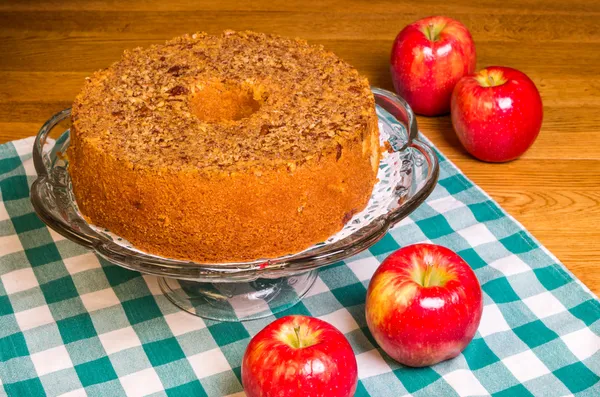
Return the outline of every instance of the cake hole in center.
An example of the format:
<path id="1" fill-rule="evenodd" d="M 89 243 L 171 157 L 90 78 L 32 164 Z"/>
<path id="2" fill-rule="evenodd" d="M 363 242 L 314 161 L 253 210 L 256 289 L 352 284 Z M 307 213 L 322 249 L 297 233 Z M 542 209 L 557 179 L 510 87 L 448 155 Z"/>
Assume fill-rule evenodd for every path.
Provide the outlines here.
<path id="1" fill-rule="evenodd" d="M 249 85 L 244 85 L 232 82 L 212 81 L 211 82 L 197 85 L 197 91 L 191 96 L 190 103 L 192 111 L 200 120 L 211 123 L 217 122 L 241 120 L 250 116 L 260 108 L 261 104 L 260 100 L 255 99 L 255 90 Z"/>

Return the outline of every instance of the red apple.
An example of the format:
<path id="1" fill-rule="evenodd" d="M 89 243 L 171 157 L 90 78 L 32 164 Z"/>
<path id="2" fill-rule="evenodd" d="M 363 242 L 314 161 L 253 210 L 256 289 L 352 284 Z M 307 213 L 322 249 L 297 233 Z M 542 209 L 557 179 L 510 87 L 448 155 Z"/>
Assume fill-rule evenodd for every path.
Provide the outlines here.
<path id="1" fill-rule="evenodd" d="M 326 322 L 309 316 L 287 316 L 272 322 L 252 338 L 245 352 L 242 363 L 242 381 L 247 397 L 291 396 L 315 396 L 340 397 L 353 396 L 356 389 L 358 379 L 357 364 L 352 348 L 341 332 Z"/>
<path id="2" fill-rule="evenodd" d="M 419 20 L 407 26 L 399 33 L 394 42 L 391 55 L 391 75 L 396 92 L 408 102 L 415 113 L 427 116 L 441 115 L 450 112 L 450 100 L 453 88 L 460 78 L 475 71 L 476 60 L 475 45 L 469 32 L 463 24 L 450 18 L 442 16 L 435 16 Z"/>
<path id="3" fill-rule="evenodd" d="M 481 288 L 473 270 L 454 252 L 444 247 L 428 244 L 416 244 L 401 249 L 388 256 L 376 271 L 369 285 L 366 301 L 366 316 L 367 324 L 373 336 L 382 349 L 401 364 L 414 367 L 428 366 L 456 356 L 465 348 L 472 339 L 478 327 L 482 313 L 483 305 Z"/>
<path id="4" fill-rule="evenodd" d="M 533 144 L 539 133 L 542 124 L 543 112 L 541 97 L 534 83 L 523 73 L 512 68 L 495 66 L 483 69 L 475 74 L 463 77 L 457 84 L 453 92 L 451 105 L 452 109 L 451 113 L 452 123 L 460 141 L 467 151 L 480 160 L 491 162 L 504 162 L 518 158 Z"/>

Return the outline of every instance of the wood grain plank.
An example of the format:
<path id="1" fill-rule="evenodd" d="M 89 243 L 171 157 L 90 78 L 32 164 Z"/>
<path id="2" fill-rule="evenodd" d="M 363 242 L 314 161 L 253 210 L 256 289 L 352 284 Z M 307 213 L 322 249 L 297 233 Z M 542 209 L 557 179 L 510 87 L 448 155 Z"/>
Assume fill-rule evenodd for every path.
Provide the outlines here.
<path id="1" fill-rule="evenodd" d="M 570 80 L 566 85 L 563 79 L 543 79 L 538 82 L 546 107 L 544 122 L 540 135 L 534 146 L 523 157 L 527 159 L 542 159 L 565 158 L 596 159 L 600 157 L 600 84 L 586 79 Z M 45 104 L 46 108 L 56 111 L 68 106 L 80 89 L 88 73 L 82 72 L 0 72 L 0 81 L 4 82 L 0 87 L 0 103 L 11 103 L 30 102 L 31 98 L 48 103 L 56 102 L 56 105 Z M 436 146 L 451 158 L 465 155 L 451 125 L 450 118 L 446 116 L 433 118 L 418 117 L 418 123 L 422 132 L 435 142 Z M 0 122 L 15 122 L 36 120 L 41 123 L 49 116 L 50 112 L 44 111 L 38 116 L 28 108 L 27 113 L 21 112 L 15 113 L 14 109 L 3 113 L 0 110 Z M 563 107 L 574 106 L 566 112 Z M 581 107 L 581 103 L 586 103 L 586 107 Z M 576 139 L 582 137 L 586 139 Z"/>
<path id="2" fill-rule="evenodd" d="M 23 35 L 46 33 L 54 35 L 65 34 L 70 38 L 88 36 L 93 32 L 95 38 L 163 40 L 182 34 L 200 30 L 215 34 L 225 29 L 243 30 L 248 29 L 290 36 L 298 36 L 311 40 L 360 40 L 364 41 L 393 40 L 401 27 L 424 16 L 421 12 L 404 11 L 360 14 L 327 10 L 322 12 L 309 11 L 292 13 L 284 12 L 204 11 L 166 11 L 159 13 L 151 11 L 56 11 L 44 12 L 42 19 L 39 12 L 0 12 L 0 31 L 4 37 L 24 39 Z M 467 26 L 478 44 L 494 41 L 526 43 L 555 43 L 559 42 L 582 43 L 600 43 L 600 31 L 597 27 L 597 15 L 582 15 L 576 19 L 566 19 L 562 16 L 553 14 L 541 15 L 515 15 L 489 14 L 486 10 L 485 14 L 452 12 L 449 16 L 459 19 Z"/>
<path id="3" fill-rule="evenodd" d="M 566 187 L 576 190 L 592 190 L 600 188 L 600 160 L 572 160 L 550 159 L 521 159 L 512 162 L 499 164 L 483 163 L 467 156 L 456 158 L 452 160 L 460 169 L 485 190 L 491 193 L 501 191 L 518 191 L 522 190 L 531 191 L 550 189 L 562 189 Z"/>
<path id="4" fill-rule="evenodd" d="M 36 135 L 43 123 L 39 123 L 33 122 L 29 123 L 21 122 L 0 122 L 0 142 L 6 142 L 10 141 L 24 138 Z"/>
<path id="5" fill-rule="evenodd" d="M 568 224 L 574 222 L 580 227 L 593 229 L 597 226 L 596 219 L 600 214 L 600 188 L 595 190 L 568 190 L 566 186 L 561 190 L 550 189 L 521 191 L 495 191 L 494 196 L 496 201 L 524 224 L 531 224 L 537 230 L 556 231 L 556 224 Z M 546 216 L 540 218 L 536 211 L 542 211 Z"/>
<path id="6" fill-rule="evenodd" d="M 561 106 L 559 85 L 563 80 L 552 80 L 547 89 L 545 84 L 539 84 L 543 98 L 553 98 L 546 107 L 542 130 L 534 146 L 524 155 L 523 159 L 600 159 L 600 95 L 594 95 L 585 107 L 574 107 L 586 101 L 591 87 L 587 79 L 571 80 L 565 90 L 571 92 L 566 103 L 575 106 L 567 111 Z M 0 87 L 0 104 L 5 104 L 0 109 L 0 122 L 27 122 L 36 121 L 41 123 L 58 110 L 68 107 L 80 89 L 88 73 L 82 72 L 0 72 L 0 81 L 4 82 Z M 466 157 L 455 134 L 449 116 L 432 118 L 418 117 L 419 129 L 432 140 L 440 150 L 446 153 L 449 158 Z M 31 97 L 42 103 L 31 102 Z M 10 135 L 14 139 L 21 135 Z"/>
<path id="7" fill-rule="evenodd" d="M 35 100 L 23 102 L 17 102 L 15 101 L 0 103 L 0 122 L 9 123 L 39 123 L 39 126 L 54 114 L 61 110 L 71 106 L 73 98 L 66 101 L 52 101 L 46 102 Z M 10 139 L 18 139 L 25 136 L 14 136 Z"/>
<path id="8" fill-rule="evenodd" d="M 72 101 L 84 84 L 85 78 L 92 73 L 80 72 L 0 72 L 0 79 L 3 83 L 0 86 L 0 102 L 14 102 L 29 101 L 33 98 L 38 101 L 49 102 Z"/>
<path id="9" fill-rule="evenodd" d="M 0 60 L 0 71 L 68 71 L 73 72 L 84 71 L 89 72 L 106 67 L 120 58 L 123 50 L 154 44 L 156 40 L 81 40 L 75 39 L 51 41 L 30 39 L 31 40 L 0 40 L 0 53 L 5 54 Z M 581 79 L 587 78 L 597 88 L 597 82 L 600 78 L 600 63 L 598 59 L 600 52 L 600 44 L 585 44 L 557 43 L 550 47 L 539 46 L 534 43 L 513 43 L 495 42 L 479 48 L 478 53 L 478 66 L 483 67 L 487 65 L 505 65 L 517 68 L 529 74 L 535 79 L 567 79 L 572 76 Z M 391 80 L 389 76 L 389 61 L 391 41 L 333 40 L 312 40 L 316 44 L 321 44 L 355 66 L 368 77 L 373 84 L 391 89 Z M 577 51 L 582 54 L 573 58 L 573 51 Z M 512 54 L 508 58 L 501 54 Z M 565 69 L 567 63 L 569 68 Z"/>
<path id="10" fill-rule="evenodd" d="M 426 2 L 411 0 L 356 1 L 330 0 L 323 1 L 315 0 L 297 2 L 285 0 L 257 1 L 224 0 L 216 2 L 208 0 L 190 1 L 183 0 L 159 1 L 135 0 L 126 1 L 114 0 L 90 0 L 83 2 L 76 0 L 43 0 L 39 1 L 16 1 L 0 3 L 0 10 L 41 11 L 68 11 L 77 10 L 100 11 L 110 10 L 127 11 L 152 11 L 156 12 L 173 11 L 228 11 L 232 10 L 245 11 L 272 11 L 301 12 L 305 11 L 326 12 L 335 9 L 350 13 L 371 13 L 412 11 L 417 10 L 426 15 L 448 14 L 459 10 L 462 12 L 496 14 L 504 13 L 511 14 L 557 14 L 569 16 L 596 13 L 600 13 L 600 6 L 595 1 L 578 0 L 566 2 L 537 0 L 529 0 L 509 2 L 499 2 L 495 0 L 461 1 L 450 2 L 443 0 L 430 0 Z"/>
<path id="11" fill-rule="evenodd" d="M 120 57 L 122 53 L 118 50 L 118 55 L 111 60 L 101 63 L 102 59 L 98 59 L 97 64 L 103 66 L 80 71 L 0 71 L 0 81 L 4 84 L 0 85 L 0 101 L 29 101 L 32 94 L 41 95 L 38 99 L 46 101 L 51 100 L 69 100 L 73 98 L 77 91 L 83 84 L 85 77 L 91 75 L 93 71 L 107 67 L 116 59 Z M 597 113 L 589 110 L 586 115 L 581 107 L 582 103 L 587 107 L 600 107 L 600 79 L 578 78 L 571 78 L 567 81 L 563 76 L 557 77 L 548 77 L 534 70 L 529 76 L 537 85 L 546 108 L 554 107 L 558 108 L 573 107 L 572 111 L 578 116 L 587 116 L 580 120 L 587 125 L 596 123 L 599 117 Z M 388 67 L 365 73 L 373 85 L 381 86 L 385 88 L 393 89 Z M 420 118 L 419 121 L 423 123 L 435 122 L 437 118 Z M 565 120 L 564 112 L 560 112 Z M 566 123 L 563 127 L 569 127 Z"/>

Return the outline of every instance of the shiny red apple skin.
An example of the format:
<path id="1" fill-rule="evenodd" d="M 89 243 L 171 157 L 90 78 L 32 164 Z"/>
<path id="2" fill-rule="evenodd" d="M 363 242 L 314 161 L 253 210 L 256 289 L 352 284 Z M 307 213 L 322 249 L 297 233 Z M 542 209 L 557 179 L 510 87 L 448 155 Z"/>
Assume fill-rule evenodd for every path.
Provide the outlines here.
<path id="1" fill-rule="evenodd" d="M 529 149 L 536 139 L 541 129 L 543 117 L 543 106 L 539 92 L 532 80 L 523 73 L 511 68 L 494 66 L 483 69 L 475 74 L 463 77 L 457 84 L 453 92 L 451 104 L 451 116 L 453 126 L 461 143 L 470 154 L 484 162 L 504 162 L 513 160 L 519 157 Z M 482 86 L 482 82 L 489 81 L 490 76 L 494 79 L 506 80 L 503 84 L 492 86 Z"/>
<path id="2" fill-rule="evenodd" d="M 450 110 L 450 101 L 453 88 L 460 78 L 475 71 L 476 63 L 476 52 L 474 43 L 471 35 L 467 28 L 460 22 L 444 16 L 434 16 L 419 20 L 405 27 L 397 36 L 392 47 L 391 58 L 391 75 L 396 92 L 408 102 L 414 112 L 421 115 L 432 116 L 447 114 Z M 427 35 L 427 30 L 430 25 L 441 28 L 438 40 L 432 41 Z"/>
<path id="3" fill-rule="evenodd" d="M 317 318 L 305 316 L 286 316 L 271 323 L 252 338 L 245 352 L 242 362 L 242 381 L 247 397 L 295 396 L 318 397 L 349 397 L 354 395 L 358 381 L 357 362 L 352 348 L 342 333 L 330 324 Z M 295 337 L 295 327 L 298 327 L 300 334 L 306 336 L 305 340 L 309 340 L 312 336 L 314 344 L 306 347 L 296 348 L 286 343 L 285 335 Z"/>
<path id="4" fill-rule="evenodd" d="M 415 244 L 398 250 L 385 259 L 375 273 L 369 284 L 366 301 L 366 316 L 367 324 L 375 340 L 386 353 L 401 364 L 414 367 L 429 366 L 456 356 L 465 348 L 472 339 L 479 325 L 482 313 L 483 303 L 480 285 L 473 271 L 465 261 L 452 251 L 445 247 L 428 244 Z M 414 280 L 424 273 L 418 273 L 432 266 L 445 273 L 445 285 L 424 287 Z"/>

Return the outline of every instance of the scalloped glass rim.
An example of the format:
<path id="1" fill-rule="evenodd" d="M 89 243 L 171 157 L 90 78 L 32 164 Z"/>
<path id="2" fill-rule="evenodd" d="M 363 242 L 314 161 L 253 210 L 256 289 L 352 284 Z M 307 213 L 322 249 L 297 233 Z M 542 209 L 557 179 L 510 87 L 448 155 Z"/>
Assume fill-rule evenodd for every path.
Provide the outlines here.
<path id="1" fill-rule="evenodd" d="M 165 258 L 130 249 L 118 244 L 106 235 L 96 231 L 79 215 L 72 192 L 66 164 L 59 154 L 65 151 L 69 144 L 68 129 L 49 151 L 44 149 L 50 131 L 60 122 L 70 116 L 70 108 L 56 114 L 43 125 L 36 138 L 33 150 L 33 160 L 38 177 L 31 187 L 31 201 L 38 216 L 50 227 L 68 239 L 94 251 L 109 261 L 129 269 L 159 276 L 206 282 L 246 282 L 261 278 L 277 278 L 311 270 L 342 260 L 368 248 L 384 236 L 388 229 L 403 219 L 418 207 L 433 190 L 437 181 L 439 166 L 435 153 L 427 144 L 417 139 L 418 132 L 415 118 L 409 106 L 403 99 L 388 91 L 373 87 L 380 123 L 390 125 L 392 133 L 387 140 L 392 151 L 396 153 L 408 153 L 413 168 L 407 169 L 406 176 L 411 178 L 409 184 L 412 188 L 398 196 L 398 204 L 348 236 L 328 245 L 318 244 L 301 252 L 276 258 L 255 260 L 247 262 L 213 263 L 198 263 Z M 416 158 L 426 170 L 422 176 L 413 171 Z"/>

